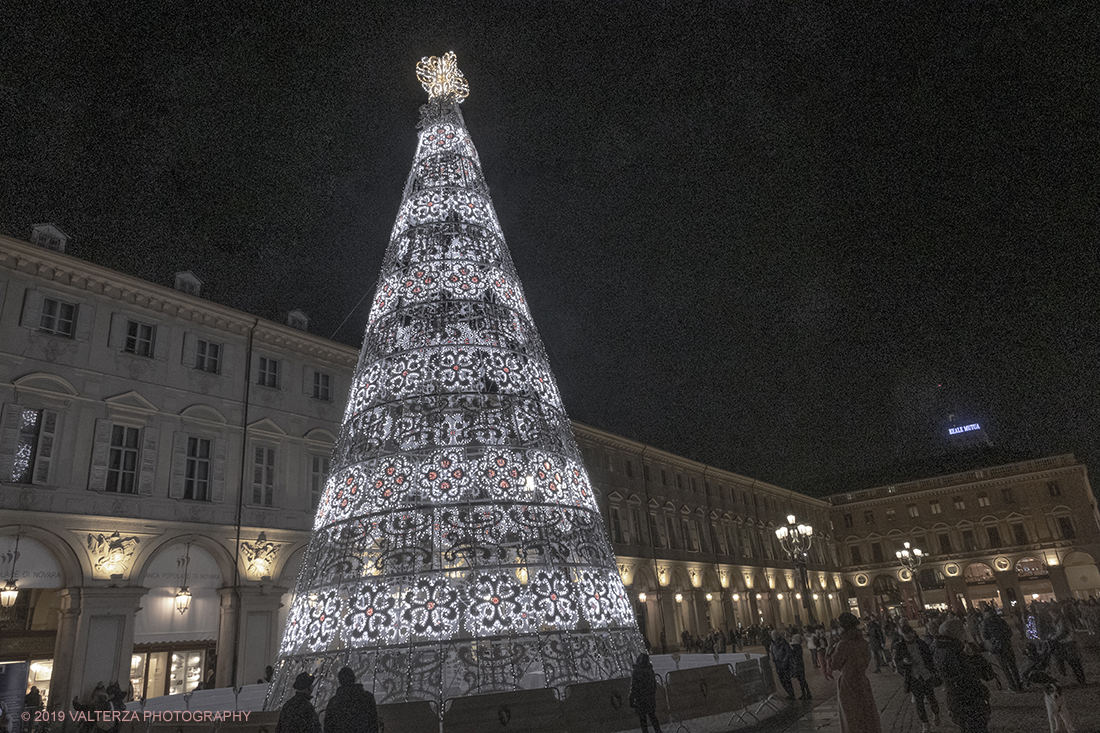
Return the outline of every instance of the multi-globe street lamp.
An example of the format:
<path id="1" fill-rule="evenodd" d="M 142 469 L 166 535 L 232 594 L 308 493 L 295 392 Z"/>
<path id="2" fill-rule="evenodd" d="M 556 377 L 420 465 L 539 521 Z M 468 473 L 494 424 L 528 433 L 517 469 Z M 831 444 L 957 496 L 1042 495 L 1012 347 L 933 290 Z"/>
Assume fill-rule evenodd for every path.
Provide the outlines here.
<path id="1" fill-rule="evenodd" d="M 919 608 L 919 614 L 923 617 L 924 609 L 924 605 L 921 588 L 917 574 L 917 569 L 923 558 L 923 551 L 915 547 L 911 547 L 910 543 L 907 541 L 903 543 L 903 549 L 897 550 L 895 554 L 897 558 L 904 568 L 908 571 L 917 591 L 917 597 Z"/>
<path id="2" fill-rule="evenodd" d="M 811 525 L 796 523 L 796 517 L 792 514 L 787 516 L 788 526 L 781 526 L 774 531 L 783 549 L 798 568 L 802 589 L 802 602 L 807 614 L 810 625 L 816 623 L 810 592 L 807 567 L 809 560 L 809 550 L 813 540 L 813 529 Z"/>

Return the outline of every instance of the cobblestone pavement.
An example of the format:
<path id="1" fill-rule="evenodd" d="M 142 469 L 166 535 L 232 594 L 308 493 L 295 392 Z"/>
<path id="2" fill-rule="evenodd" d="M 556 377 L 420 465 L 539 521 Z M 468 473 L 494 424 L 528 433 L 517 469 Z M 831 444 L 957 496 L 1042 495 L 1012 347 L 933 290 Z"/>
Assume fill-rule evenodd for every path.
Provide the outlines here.
<path id="1" fill-rule="evenodd" d="M 814 699 L 814 703 L 786 702 L 788 708 L 749 730 L 772 731 L 788 733 L 839 733 L 840 727 L 834 682 L 826 681 L 818 670 L 808 669 L 808 679 Z M 991 698 L 993 713 L 989 728 L 994 733 L 1047 733 L 1049 726 L 1042 692 L 1034 689 L 1020 693 L 1011 693 L 1005 685 L 1004 691 L 992 687 Z M 869 672 L 873 693 L 880 712 L 883 733 L 920 733 L 921 725 L 911 698 L 904 693 L 903 678 L 886 667 L 879 673 Z M 1064 692 L 1078 733 L 1100 733 L 1100 652 L 1096 641 L 1081 642 L 1087 683 L 1084 687 L 1070 686 L 1072 676 L 1061 679 L 1066 685 Z M 941 687 L 937 692 L 941 710 L 941 724 L 932 730 L 953 733 L 960 730 L 951 720 L 947 711 L 944 693 Z"/>

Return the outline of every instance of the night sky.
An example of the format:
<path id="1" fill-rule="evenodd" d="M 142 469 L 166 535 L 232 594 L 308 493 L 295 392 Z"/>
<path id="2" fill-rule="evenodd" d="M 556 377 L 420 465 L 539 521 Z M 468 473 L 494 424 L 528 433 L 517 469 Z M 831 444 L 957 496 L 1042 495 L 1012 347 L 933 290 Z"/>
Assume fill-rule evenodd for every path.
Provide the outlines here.
<path id="1" fill-rule="evenodd" d="M 999 449 L 1028 456 L 1070 451 L 1100 467 L 1100 224 L 1100 26 L 1095 3 L 918 2 L 874 3 L 394 3 L 315 3 L 294 11 L 259 2 L 10 3 L 0 21 L 0 233 L 27 240 L 32 223 L 56 222 L 71 236 L 69 254 L 170 286 L 175 270 L 196 270 L 210 299 L 281 321 L 296 306 L 311 315 L 311 331 L 327 337 L 367 294 L 334 338 L 357 347 L 416 144 L 417 108 L 427 100 L 413 73 L 417 59 L 454 50 L 472 91 L 463 108 L 503 228 L 571 418 L 780 486 L 814 493 L 893 476 L 941 450 L 948 415 L 982 425 Z"/>

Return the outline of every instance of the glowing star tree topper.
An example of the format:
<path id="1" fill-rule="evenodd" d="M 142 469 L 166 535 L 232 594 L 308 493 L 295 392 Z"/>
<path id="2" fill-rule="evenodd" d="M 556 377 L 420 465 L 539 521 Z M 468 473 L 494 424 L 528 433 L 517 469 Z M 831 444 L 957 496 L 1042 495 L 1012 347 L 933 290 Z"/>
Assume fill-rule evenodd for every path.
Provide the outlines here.
<path id="1" fill-rule="evenodd" d="M 475 149 L 458 107 L 468 88 L 451 55 L 423 60 L 416 70 L 431 99 L 421 109 L 418 146 L 383 263 L 332 462 L 289 609 L 276 672 L 265 707 L 279 707 L 298 672 L 316 674 L 315 700 L 321 708 L 334 690 L 337 669 L 348 665 L 382 703 L 427 699 L 442 704 L 447 698 L 542 686 L 561 688 L 573 683 L 629 676 L 633 659 L 645 649 L 569 422 L 494 210 Z"/>
<path id="2" fill-rule="evenodd" d="M 422 58 L 416 68 L 417 78 L 429 95 L 429 100 L 441 98 L 453 97 L 455 101 L 460 102 L 468 96 L 469 90 L 467 82 L 462 73 L 458 68 L 456 56 L 453 52 L 447 52 L 442 58 L 433 56 Z"/>

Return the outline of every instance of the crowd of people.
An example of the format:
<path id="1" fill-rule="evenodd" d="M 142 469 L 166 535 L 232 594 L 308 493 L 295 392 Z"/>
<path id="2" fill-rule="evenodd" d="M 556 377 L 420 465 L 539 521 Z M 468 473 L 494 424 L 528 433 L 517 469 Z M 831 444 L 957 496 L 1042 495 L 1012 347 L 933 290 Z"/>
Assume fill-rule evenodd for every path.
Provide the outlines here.
<path id="1" fill-rule="evenodd" d="M 882 729 L 867 673 L 899 673 L 925 732 L 941 724 L 941 701 L 937 692 L 943 689 L 943 703 L 952 721 L 966 733 L 987 733 L 992 712 L 990 684 L 1020 693 L 1033 684 L 1047 691 L 1071 684 L 1087 684 L 1076 636 L 1081 629 L 1094 638 L 1100 638 L 1100 598 L 1085 599 L 1025 604 L 1015 613 L 988 607 L 961 612 L 930 613 L 919 621 L 871 615 L 862 620 L 846 612 L 830 623 L 774 629 L 760 624 L 723 633 L 715 630 L 700 638 L 684 633 L 680 640 L 685 651 L 706 653 L 743 650 L 751 646 L 762 646 L 788 699 L 796 699 L 795 683 L 801 700 L 811 697 L 806 677 L 807 661 L 827 679 L 836 679 L 842 733 L 878 733 Z M 635 666 L 630 701 L 646 732 L 650 722 L 659 733 L 660 729 L 652 714 L 653 670 L 647 655 Z"/>

